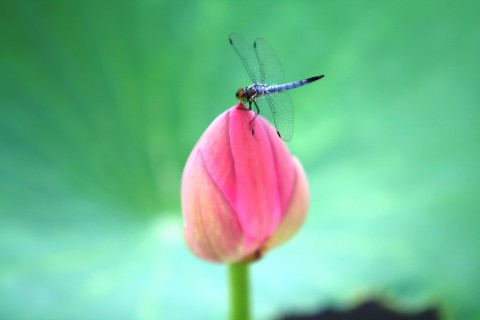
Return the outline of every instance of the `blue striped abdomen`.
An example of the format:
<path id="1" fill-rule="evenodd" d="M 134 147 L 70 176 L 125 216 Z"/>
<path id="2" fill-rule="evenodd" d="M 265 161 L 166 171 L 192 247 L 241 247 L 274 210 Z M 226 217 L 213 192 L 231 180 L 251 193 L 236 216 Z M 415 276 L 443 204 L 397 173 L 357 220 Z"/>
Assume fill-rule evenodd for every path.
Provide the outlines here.
<path id="1" fill-rule="evenodd" d="M 265 88 L 265 94 L 271 94 L 285 91 L 291 89 L 299 87 L 317 80 L 323 77 L 324 76 L 315 76 L 310 78 L 298 81 L 287 83 L 285 84 L 273 85 L 266 87 Z"/>

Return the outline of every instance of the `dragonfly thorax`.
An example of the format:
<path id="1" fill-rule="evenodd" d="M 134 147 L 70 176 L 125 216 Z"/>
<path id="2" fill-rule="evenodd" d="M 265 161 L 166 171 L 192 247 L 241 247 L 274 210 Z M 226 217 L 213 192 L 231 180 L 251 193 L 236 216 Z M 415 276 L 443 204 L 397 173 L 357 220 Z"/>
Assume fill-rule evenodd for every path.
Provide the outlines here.
<path id="1" fill-rule="evenodd" d="M 265 89 L 268 87 L 261 83 L 256 83 L 244 88 L 239 88 L 236 94 L 236 98 L 241 101 L 244 102 L 250 102 L 254 99 L 258 98 L 264 95 L 268 94 L 268 90 Z"/>

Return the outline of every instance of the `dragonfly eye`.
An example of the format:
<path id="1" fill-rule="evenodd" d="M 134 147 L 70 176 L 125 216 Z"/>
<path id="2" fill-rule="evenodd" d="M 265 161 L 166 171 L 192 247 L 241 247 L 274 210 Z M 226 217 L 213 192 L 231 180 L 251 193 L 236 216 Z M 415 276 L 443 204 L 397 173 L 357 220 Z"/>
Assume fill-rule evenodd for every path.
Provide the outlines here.
<path id="1" fill-rule="evenodd" d="M 236 98 L 241 101 L 246 101 L 246 99 L 245 92 L 243 88 L 239 88 L 237 92 L 236 93 Z"/>

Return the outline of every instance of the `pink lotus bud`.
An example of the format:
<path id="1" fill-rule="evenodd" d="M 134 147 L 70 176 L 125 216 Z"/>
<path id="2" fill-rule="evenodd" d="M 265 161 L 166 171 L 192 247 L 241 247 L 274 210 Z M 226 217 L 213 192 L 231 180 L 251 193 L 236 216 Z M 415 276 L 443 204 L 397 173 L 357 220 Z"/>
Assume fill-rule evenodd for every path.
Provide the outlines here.
<path id="1" fill-rule="evenodd" d="M 251 121 L 254 116 L 253 112 L 240 109 L 245 107 L 241 103 L 226 111 L 215 119 L 202 136 L 190 154 L 183 172 L 181 193 L 183 214 L 185 223 L 185 238 L 192 251 L 201 258 L 217 262 L 234 262 L 250 260 L 261 255 L 267 250 L 288 240 L 301 226 L 307 213 L 309 198 L 307 178 L 299 161 L 290 154 L 285 144 L 278 136 L 275 129 L 265 120 L 259 116 L 254 119 L 254 136 L 251 130 Z"/>

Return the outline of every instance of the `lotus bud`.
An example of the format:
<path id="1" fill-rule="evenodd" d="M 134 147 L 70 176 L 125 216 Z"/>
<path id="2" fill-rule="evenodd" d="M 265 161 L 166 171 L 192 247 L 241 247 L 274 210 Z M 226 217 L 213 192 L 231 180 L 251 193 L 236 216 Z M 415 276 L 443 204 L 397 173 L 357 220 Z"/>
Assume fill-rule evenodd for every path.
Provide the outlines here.
<path id="1" fill-rule="evenodd" d="M 264 254 L 268 250 L 284 242 L 293 236 L 301 226 L 306 216 L 309 202 L 309 191 L 306 175 L 299 161 L 290 154 L 285 144 L 279 137 L 275 129 L 263 118 L 246 109 L 242 103 L 224 112 L 213 121 L 201 137 L 193 149 L 188 159 L 183 172 L 181 192 L 185 239 L 189 247 L 196 256 L 209 261 L 227 263 L 253 260 Z"/>

